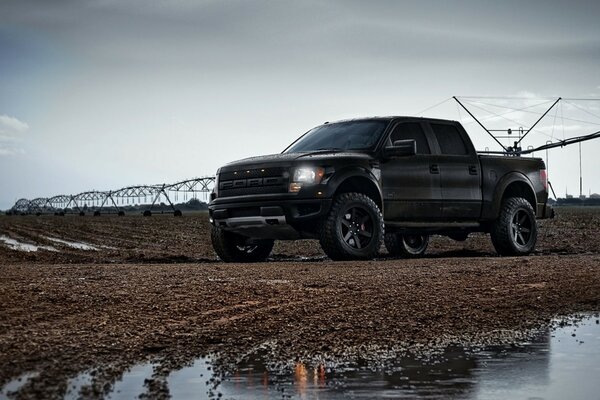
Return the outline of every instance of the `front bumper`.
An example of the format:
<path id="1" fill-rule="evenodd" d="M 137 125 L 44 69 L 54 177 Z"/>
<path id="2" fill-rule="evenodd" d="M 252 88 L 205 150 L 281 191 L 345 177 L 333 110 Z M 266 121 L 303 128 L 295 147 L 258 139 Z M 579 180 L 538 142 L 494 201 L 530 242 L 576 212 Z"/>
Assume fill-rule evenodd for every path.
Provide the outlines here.
<path id="1" fill-rule="evenodd" d="M 212 224 L 225 230 L 241 234 L 247 237 L 257 239 L 267 239 L 290 240 L 302 238 L 316 238 L 318 231 L 318 222 L 328 213 L 332 200 L 316 198 L 304 199 L 289 198 L 289 196 L 281 197 L 266 196 L 262 197 L 250 196 L 253 198 L 218 198 L 209 204 L 209 213 Z"/>

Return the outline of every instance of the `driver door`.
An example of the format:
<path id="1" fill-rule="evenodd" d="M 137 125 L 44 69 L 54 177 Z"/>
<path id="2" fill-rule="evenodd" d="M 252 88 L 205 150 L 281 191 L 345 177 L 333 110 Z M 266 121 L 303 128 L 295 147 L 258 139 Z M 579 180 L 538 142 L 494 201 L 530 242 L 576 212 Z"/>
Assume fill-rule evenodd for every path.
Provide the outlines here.
<path id="1" fill-rule="evenodd" d="M 416 145 L 416 155 L 383 159 L 381 163 L 382 189 L 385 204 L 384 211 L 384 221 L 389 222 L 416 221 L 422 222 L 438 220 L 442 218 L 442 202 L 440 170 L 435 157 L 431 155 L 432 142 L 429 138 L 423 125 L 420 121 L 405 121 L 397 124 L 392 130 L 384 146 L 390 146 L 397 140 L 415 139 Z"/>

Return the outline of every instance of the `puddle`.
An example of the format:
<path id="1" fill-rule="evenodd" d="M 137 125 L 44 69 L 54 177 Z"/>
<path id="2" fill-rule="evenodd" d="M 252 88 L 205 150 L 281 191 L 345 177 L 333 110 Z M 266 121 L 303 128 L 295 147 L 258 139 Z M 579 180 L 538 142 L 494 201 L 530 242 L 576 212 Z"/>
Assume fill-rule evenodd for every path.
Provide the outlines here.
<path id="1" fill-rule="evenodd" d="M 448 349 L 441 357 L 427 362 L 410 358 L 399 359 L 384 371 L 357 368 L 340 370 L 323 366 L 311 368 L 301 363 L 296 364 L 293 374 L 286 376 L 271 376 L 260 359 L 255 359 L 241 365 L 233 375 L 224 378 L 216 390 L 225 398 L 274 399 L 286 398 L 299 399 L 338 399 L 353 398 L 357 399 L 386 398 L 442 398 L 473 399 L 542 398 L 548 400 L 568 398 L 572 400 L 599 398 L 598 376 L 600 376 L 600 325 L 597 316 L 589 316 L 576 324 L 542 332 L 531 342 L 517 346 L 500 346 L 472 354 L 460 348 Z M 209 371 L 205 360 L 199 360 L 190 367 L 172 373 L 167 382 L 174 399 L 207 398 Z"/>
<path id="2" fill-rule="evenodd" d="M 39 250 L 43 250 L 57 252 L 58 250 L 51 246 L 36 245 L 22 242 L 20 242 L 5 235 L 0 235 L 0 241 L 4 242 L 7 246 L 13 250 L 28 252 L 35 252 Z"/>
<path id="3" fill-rule="evenodd" d="M 93 377 L 89 372 L 84 372 L 75 377 L 68 380 L 67 383 L 67 389 L 66 393 L 64 397 L 65 400 L 78 400 L 80 397 L 79 393 L 84 386 L 88 386 L 92 383 Z"/>
<path id="4" fill-rule="evenodd" d="M 107 395 L 106 399 L 135 399 L 139 398 L 139 395 L 146 392 L 146 388 L 144 386 L 145 379 L 146 379 L 152 376 L 155 364 L 145 363 L 133 367 L 128 371 L 124 373 L 120 380 L 116 381 L 111 392 Z"/>
<path id="5" fill-rule="evenodd" d="M 600 354 L 600 316 L 589 315 L 575 324 L 564 324 L 553 331 L 549 329 L 543 330 L 529 342 L 513 346 L 498 346 L 475 352 L 468 352 L 461 348 L 449 348 L 439 357 L 426 361 L 409 357 L 399 358 L 380 371 L 359 366 L 339 368 L 331 365 L 312 367 L 298 362 L 289 375 L 277 375 L 270 373 L 260 356 L 239 364 L 234 373 L 219 379 L 220 383 L 216 386 L 210 359 L 202 358 L 195 361 L 192 365 L 170 373 L 166 382 L 173 399 L 243 398 L 248 399 L 336 399 L 407 398 L 500 399 L 536 399 L 555 400 L 567 398 L 571 400 L 599 398 Z M 122 398 L 133 399 L 148 391 L 143 382 L 152 376 L 155 364 L 145 363 L 133 367 L 118 380 L 107 398 L 112 399 Z M 83 385 L 90 384 L 89 372 L 69 381 L 66 399 L 74 399 Z M 20 381 L 12 381 L 1 390 L 0 398 L 6 398 L 6 392 L 17 390 L 33 375 L 24 375 Z"/>
<path id="6" fill-rule="evenodd" d="M 35 372 L 26 373 L 12 380 L 3 386 L 0 392 L 0 400 L 9 399 L 8 394 L 16 392 L 28 382 L 28 380 L 39 375 L 39 373 Z"/>
<path id="7" fill-rule="evenodd" d="M 62 239 L 54 238 L 45 236 L 44 238 L 53 242 L 59 243 L 67 246 L 71 248 L 88 251 L 99 251 L 98 247 L 95 246 L 88 243 L 82 242 L 77 242 L 69 241 Z"/>
<path id="8" fill-rule="evenodd" d="M 213 376 L 210 366 L 210 360 L 202 358 L 195 361 L 191 366 L 183 368 L 180 370 L 171 372 L 167 379 L 167 384 L 173 399 L 198 399 L 207 398 L 210 391 L 214 386 L 210 381 Z"/>

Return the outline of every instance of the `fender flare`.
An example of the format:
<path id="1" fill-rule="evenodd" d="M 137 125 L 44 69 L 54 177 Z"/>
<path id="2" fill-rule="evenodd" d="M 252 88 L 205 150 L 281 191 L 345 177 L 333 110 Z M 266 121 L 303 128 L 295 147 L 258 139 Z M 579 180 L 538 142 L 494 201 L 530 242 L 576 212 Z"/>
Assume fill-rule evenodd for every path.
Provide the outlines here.
<path id="1" fill-rule="evenodd" d="M 491 212 L 494 217 L 497 217 L 500 210 L 502 200 L 507 188 L 512 184 L 516 182 L 521 182 L 527 186 L 533 198 L 534 202 L 532 206 L 535 212 L 537 200 L 536 193 L 531 182 L 526 175 L 520 172 L 513 171 L 502 176 L 496 185 L 492 199 Z"/>
<path id="2" fill-rule="evenodd" d="M 383 196 L 380 183 L 373 173 L 365 167 L 353 166 L 351 167 L 347 167 L 335 172 L 327 181 L 328 191 L 328 195 L 333 198 L 333 197 L 338 190 L 340 186 L 350 179 L 355 178 L 362 178 L 366 179 L 372 183 L 377 192 L 379 199 L 373 199 L 378 205 L 383 213 L 384 202 L 383 201 Z"/>

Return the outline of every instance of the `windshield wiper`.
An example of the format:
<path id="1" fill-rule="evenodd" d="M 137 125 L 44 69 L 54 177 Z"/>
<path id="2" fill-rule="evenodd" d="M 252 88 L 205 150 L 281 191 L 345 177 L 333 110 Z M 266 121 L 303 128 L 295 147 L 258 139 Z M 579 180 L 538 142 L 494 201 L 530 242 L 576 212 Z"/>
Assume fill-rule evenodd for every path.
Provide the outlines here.
<path id="1" fill-rule="evenodd" d="M 311 151 L 312 152 L 330 152 L 345 151 L 345 149 L 337 147 L 329 147 L 327 148 L 319 148 L 315 150 Z"/>
<path id="2" fill-rule="evenodd" d="M 312 150 L 304 150 L 298 151 L 298 153 L 311 154 L 319 153 L 336 152 L 340 152 L 347 151 L 344 149 L 335 147 L 331 147 L 329 148 L 320 148 Z"/>

